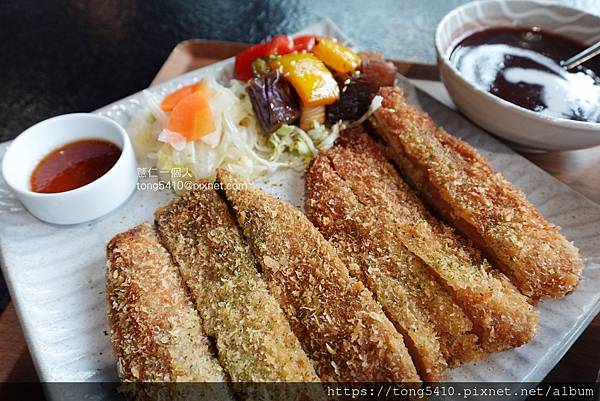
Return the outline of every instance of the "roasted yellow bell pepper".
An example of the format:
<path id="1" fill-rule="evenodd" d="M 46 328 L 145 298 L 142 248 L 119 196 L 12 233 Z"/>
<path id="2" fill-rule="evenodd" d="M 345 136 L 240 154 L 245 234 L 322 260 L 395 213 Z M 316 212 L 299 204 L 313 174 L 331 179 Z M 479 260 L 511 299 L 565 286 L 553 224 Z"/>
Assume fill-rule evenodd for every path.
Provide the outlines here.
<path id="1" fill-rule="evenodd" d="M 311 51 L 328 66 L 339 73 L 348 73 L 357 69 L 361 61 L 359 55 L 352 50 L 342 45 L 330 38 L 321 38 Z"/>
<path id="2" fill-rule="evenodd" d="M 291 53 L 280 57 L 277 62 L 281 69 L 285 78 L 287 79 L 297 92 L 304 106 L 311 106 L 328 105 L 333 103 L 339 98 L 340 94 L 338 85 L 332 74 L 323 63 L 322 61 L 310 53 Z"/>

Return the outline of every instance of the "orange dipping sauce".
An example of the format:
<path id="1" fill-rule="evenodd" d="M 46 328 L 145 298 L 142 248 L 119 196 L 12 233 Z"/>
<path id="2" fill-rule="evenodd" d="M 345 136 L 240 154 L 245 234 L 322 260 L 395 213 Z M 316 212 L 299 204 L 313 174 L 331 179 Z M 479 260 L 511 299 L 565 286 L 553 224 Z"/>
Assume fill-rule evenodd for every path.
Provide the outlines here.
<path id="1" fill-rule="evenodd" d="M 30 181 L 32 191 L 40 193 L 57 193 L 72 190 L 88 184 L 101 177 L 113 167 L 121 155 L 121 149 L 111 142 L 97 139 L 86 139 L 69 143 L 51 152 L 41 160 L 32 173 Z"/>

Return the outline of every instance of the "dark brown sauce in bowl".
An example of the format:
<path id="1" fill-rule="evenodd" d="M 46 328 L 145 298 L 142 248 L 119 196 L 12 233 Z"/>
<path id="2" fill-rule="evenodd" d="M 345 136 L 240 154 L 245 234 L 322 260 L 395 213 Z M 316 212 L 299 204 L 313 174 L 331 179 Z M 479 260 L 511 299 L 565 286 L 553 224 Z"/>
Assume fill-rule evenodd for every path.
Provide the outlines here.
<path id="1" fill-rule="evenodd" d="M 522 107 L 549 116 L 587 122 L 600 122 L 600 60 L 593 59 L 574 69 L 567 71 L 561 67 L 560 62 L 569 58 L 584 49 L 585 45 L 567 37 L 535 28 L 511 28 L 505 27 L 489 29 L 474 33 L 461 40 L 450 55 L 450 61 L 468 81 L 496 96 Z"/>
<path id="2" fill-rule="evenodd" d="M 51 152 L 41 160 L 32 173 L 30 181 L 32 191 L 40 193 L 59 193 L 79 188 L 96 180 L 105 174 L 115 165 L 121 154 L 121 149 L 116 145 L 108 141 L 96 139 L 86 139 L 69 143 Z"/>

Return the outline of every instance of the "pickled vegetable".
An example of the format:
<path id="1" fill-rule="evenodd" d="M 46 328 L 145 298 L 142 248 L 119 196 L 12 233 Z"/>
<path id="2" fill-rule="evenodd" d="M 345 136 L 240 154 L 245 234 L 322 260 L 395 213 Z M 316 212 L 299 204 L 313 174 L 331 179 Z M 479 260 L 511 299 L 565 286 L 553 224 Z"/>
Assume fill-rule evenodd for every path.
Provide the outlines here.
<path id="1" fill-rule="evenodd" d="M 255 114 L 259 123 L 265 132 L 270 133 L 276 130 L 283 124 L 293 124 L 300 116 L 300 111 L 297 100 L 288 82 L 284 79 L 279 71 L 273 70 L 263 75 L 253 78 L 249 81 L 247 89 L 252 105 Z"/>
<path id="2" fill-rule="evenodd" d="M 359 55 L 352 50 L 340 44 L 336 41 L 330 38 L 321 38 L 311 51 L 328 66 L 339 73 L 348 73 L 357 69 L 361 61 Z"/>
<path id="3" fill-rule="evenodd" d="M 187 95 L 175 105 L 169 117 L 167 129 L 180 134 L 185 137 L 187 141 L 194 141 L 202 137 L 215 131 L 216 127 L 213 119 L 209 102 L 209 95 L 205 92 L 198 91 Z"/>
<path id="4" fill-rule="evenodd" d="M 312 54 L 308 53 L 293 53 L 282 56 L 278 61 L 285 77 L 295 89 L 304 106 L 311 106 L 326 105 L 334 103 L 339 97 L 339 87 L 332 74 L 322 62 Z"/>
<path id="5" fill-rule="evenodd" d="M 166 112 L 170 112 L 173 110 L 177 103 L 190 94 L 195 92 L 208 91 L 205 84 L 202 81 L 191 85 L 185 86 L 166 96 L 163 100 L 160 105 L 161 109 Z"/>

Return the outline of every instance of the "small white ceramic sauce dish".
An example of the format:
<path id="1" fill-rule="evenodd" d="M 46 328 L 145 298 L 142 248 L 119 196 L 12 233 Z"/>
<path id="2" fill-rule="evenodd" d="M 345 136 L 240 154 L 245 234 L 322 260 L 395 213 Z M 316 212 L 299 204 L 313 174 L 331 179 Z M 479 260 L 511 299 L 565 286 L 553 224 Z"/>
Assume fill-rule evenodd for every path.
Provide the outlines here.
<path id="1" fill-rule="evenodd" d="M 5 181 L 28 211 L 37 218 L 46 222 L 60 225 L 75 224 L 93 220 L 110 212 L 126 201 L 137 186 L 137 165 L 133 149 L 126 131 L 117 123 L 108 118 L 93 114 L 76 113 L 58 116 L 38 123 L 21 133 L 9 146 L 3 159 L 2 172 Z M 121 148 L 121 155 L 112 168 L 102 176 L 88 184 L 69 191 L 54 193 L 40 193 L 32 191 L 30 182 L 32 173 L 38 164 L 46 155 L 66 144 L 83 139 L 97 139 L 109 141 Z"/>
<path id="2" fill-rule="evenodd" d="M 574 39 L 584 44 L 589 45 L 600 40 L 600 17 L 579 10 L 549 2 L 528 0 L 484 0 L 466 4 L 455 9 L 446 15 L 438 25 L 435 36 L 435 45 L 441 79 L 457 107 L 471 120 L 493 134 L 515 144 L 522 150 L 537 150 L 558 151 L 580 149 L 600 145 L 600 123 L 577 121 L 554 117 L 535 112 L 515 105 L 492 94 L 468 81 L 450 62 L 451 52 L 460 40 L 472 33 L 490 28 L 507 27 L 536 27 Z"/>

